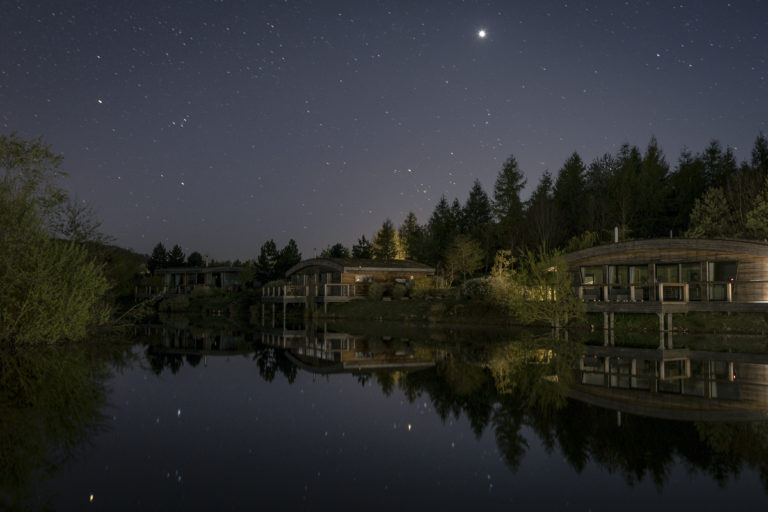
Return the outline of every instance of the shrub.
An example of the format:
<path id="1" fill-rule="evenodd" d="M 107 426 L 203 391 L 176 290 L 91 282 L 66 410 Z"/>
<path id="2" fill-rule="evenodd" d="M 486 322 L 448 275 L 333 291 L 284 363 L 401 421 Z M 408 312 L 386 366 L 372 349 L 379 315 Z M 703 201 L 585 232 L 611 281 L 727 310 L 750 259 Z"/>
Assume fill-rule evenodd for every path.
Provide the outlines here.
<path id="1" fill-rule="evenodd" d="M 407 293 L 407 289 L 405 285 L 400 283 L 395 283 L 392 288 L 391 293 L 393 299 L 396 300 L 402 299 Z"/>
<path id="2" fill-rule="evenodd" d="M 175 297 L 167 298 L 160 303 L 158 307 L 161 312 L 170 312 L 187 311 L 189 308 L 189 298 L 185 296 L 177 296 Z"/>
<path id="3" fill-rule="evenodd" d="M 190 293 L 190 297 L 193 299 L 208 297 L 216 295 L 222 295 L 222 290 L 218 288 L 213 288 L 206 285 L 196 286 Z"/>
<path id="4" fill-rule="evenodd" d="M 368 297 L 373 300 L 381 300 L 385 293 L 387 289 L 387 285 L 383 283 L 378 283 L 374 282 L 369 285 L 368 293 Z"/>
<path id="5" fill-rule="evenodd" d="M 462 285 L 460 289 L 461 296 L 470 300 L 476 301 L 485 300 L 489 298 L 491 290 L 490 284 L 488 278 L 476 278 L 465 281 Z"/>

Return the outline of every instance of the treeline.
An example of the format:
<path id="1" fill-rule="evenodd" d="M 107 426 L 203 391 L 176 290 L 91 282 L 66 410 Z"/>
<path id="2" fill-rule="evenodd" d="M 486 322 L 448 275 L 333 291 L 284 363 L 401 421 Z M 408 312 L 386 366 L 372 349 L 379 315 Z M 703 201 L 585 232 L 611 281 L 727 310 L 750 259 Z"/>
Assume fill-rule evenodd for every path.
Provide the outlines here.
<path id="1" fill-rule="evenodd" d="M 257 258 L 244 261 L 216 261 L 195 251 L 186 256 L 182 248 L 177 244 L 169 251 L 162 243 L 158 243 L 154 248 L 148 260 L 147 267 L 150 273 L 154 274 L 157 269 L 187 267 L 218 266 L 228 266 L 241 267 L 242 281 L 247 284 L 256 282 L 263 283 L 284 278 L 286 271 L 294 265 L 301 261 L 301 254 L 295 241 L 292 239 L 279 251 L 274 240 L 269 240 L 262 245 Z"/>
<path id="2" fill-rule="evenodd" d="M 441 197 L 426 223 L 421 224 L 411 211 L 397 229 L 388 218 L 370 242 L 363 235 L 350 251 L 339 242 L 322 252 L 327 257 L 408 258 L 462 274 L 490 269 L 498 250 L 507 250 L 516 256 L 538 248 L 576 250 L 612 240 L 615 226 L 621 240 L 667 236 L 714 237 L 759 239 L 768 238 L 768 139 L 761 133 L 755 141 L 749 162 L 738 163 L 732 149 L 714 140 L 699 154 L 684 149 L 672 169 L 654 137 L 644 150 L 626 143 L 614 154 L 606 154 L 587 164 L 576 151 L 564 163 L 555 175 L 545 171 L 529 198 L 524 201 L 520 195 L 527 181 L 514 156 L 508 158 L 499 172 L 490 196 L 484 189 L 477 179 L 463 204 L 456 198 Z"/>

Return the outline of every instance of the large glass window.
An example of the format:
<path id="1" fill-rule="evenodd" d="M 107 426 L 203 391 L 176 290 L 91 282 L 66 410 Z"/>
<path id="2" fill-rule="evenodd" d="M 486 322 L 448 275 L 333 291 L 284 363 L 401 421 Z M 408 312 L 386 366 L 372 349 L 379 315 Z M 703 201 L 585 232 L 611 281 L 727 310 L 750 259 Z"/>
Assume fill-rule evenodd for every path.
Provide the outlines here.
<path id="1" fill-rule="evenodd" d="M 679 282 L 680 278 L 680 266 L 677 264 L 660 264 L 656 266 L 656 281 L 661 282 L 674 283 Z"/>
<path id="2" fill-rule="evenodd" d="M 726 262 L 708 262 L 710 280 L 724 282 L 736 280 L 738 263 L 734 261 L 728 261 Z"/>
<path id="3" fill-rule="evenodd" d="M 581 268 L 581 274 L 582 284 L 587 285 L 598 285 L 604 283 L 603 274 L 603 270 L 602 266 L 586 266 Z"/>

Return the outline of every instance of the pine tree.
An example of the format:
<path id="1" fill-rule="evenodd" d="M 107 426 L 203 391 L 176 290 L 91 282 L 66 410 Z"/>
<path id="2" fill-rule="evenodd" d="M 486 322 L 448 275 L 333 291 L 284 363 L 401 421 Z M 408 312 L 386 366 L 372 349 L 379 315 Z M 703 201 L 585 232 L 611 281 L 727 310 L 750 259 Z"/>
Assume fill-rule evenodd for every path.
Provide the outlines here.
<path id="1" fill-rule="evenodd" d="M 492 221 L 492 213 L 490 200 L 481 185 L 480 181 L 476 179 L 461 213 L 463 231 L 477 239 L 478 235 L 483 232 L 487 232 Z"/>
<path id="2" fill-rule="evenodd" d="M 494 188 L 492 208 L 495 217 L 498 223 L 498 233 L 500 246 L 505 249 L 512 249 L 520 241 L 523 215 L 523 204 L 520 198 L 520 194 L 526 183 L 525 177 L 521 171 L 514 156 L 509 155 L 497 177 Z"/>
<path id="3" fill-rule="evenodd" d="M 424 229 L 419 225 L 416 217 L 413 212 L 409 212 L 399 229 L 398 233 L 402 252 L 404 258 L 411 259 L 420 260 L 424 250 Z"/>
<path id="4" fill-rule="evenodd" d="M 768 239 L 768 176 L 761 190 L 755 199 L 752 209 L 747 213 L 746 222 L 746 235 L 750 238 L 763 240 Z"/>
<path id="5" fill-rule="evenodd" d="M 724 193 L 721 188 L 710 188 L 701 198 L 696 200 L 695 204 L 690 216 L 690 225 L 688 230 L 685 235 L 690 238 L 716 238 L 721 237 L 732 238 L 736 236 L 733 227 L 732 214 L 730 210 Z"/>
<path id="6" fill-rule="evenodd" d="M 378 259 L 389 260 L 398 259 L 400 254 L 398 238 L 398 235 L 391 220 L 387 218 L 374 238 L 372 254 L 374 259 Z"/>
<path id="7" fill-rule="evenodd" d="M 369 259 L 373 257 L 372 251 L 373 247 L 371 242 L 366 239 L 365 235 L 362 235 L 360 239 L 358 239 L 357 243 L 353 245 L 352 250 L 352 257 L 360 259 Z"/>
<path id="8" fill-rule="evenodd" d="M 294 239 L 290 239 L 284 248 L 280 250 L 275 259 L 274 274 L 274 279 L 280 279 L 284 278 L 287 271 L 292 267 L 301 261 L 301 254 Z"/>
<path id="9" fill-rule="evenodd" d="M 257 274 L 259 281 L 263 284 L 275 279 L 276 278 L 275 267 L 277 262 L 278 252 L 274 240 L 270 239 L 261 246 L 259 255 L 257 261 Z"/>
<path id="10" fill-rule="evenodd" d="M 337 243 L 332 246 L 330 246 L 322 251 L 321 252 L 320 257 L 325 258 L 350 258 L 350 250 L 340 243 Z"/>
<path id="11" fill-rule="evenodd" d="M 167 268 L 168 258 L 168 254 L 163 244 L 159 242 L 153 249 L 152 253 L 148 261 L 147 268 L 153 275 L 157 269 L 163 268 Z"/>
<path id="12" fill-rule="evenodd" d="M 183 266 L 185 261 L 185 255 L 181 247 L 177 243 L 168 254 L 168 259 L 167 263 L 169 267 L 176 267 Z"/>
<path id="13" fill-rule="evenodd" d="M 557 234 L 560 227 L 558 222 L 555 204 L 552 192 L 552 180 L 551 175 L 547 170 L 542 176 L 537 187 L 526 204 L 525 217 L 530 239 L 532 245 L 548 248 L 552 247 L 557 238 Z"/>
<path id="14" fill-rule="evenodd" d="M 566 161 L 560 170 L 553 188 L 553 197 L 557 210 L 562 239 L 567 240 L 581 232 L 583 227 L 583 210 L 585 199 L 584 189 L 585 183 L 584 175 L 586 170 L 585 166 L 578 153 L 574 152 Z"/>
<path id="15" fill-rule="evenodd" d="M 425 252 L 427 256 L 426 263 L 435 264 L 443 260 L 446 251 L 454 237 L 458 232 L 459 227 L 452 211 L 444 194 L 438 202 L 427 224 L 427 246 Z"/>

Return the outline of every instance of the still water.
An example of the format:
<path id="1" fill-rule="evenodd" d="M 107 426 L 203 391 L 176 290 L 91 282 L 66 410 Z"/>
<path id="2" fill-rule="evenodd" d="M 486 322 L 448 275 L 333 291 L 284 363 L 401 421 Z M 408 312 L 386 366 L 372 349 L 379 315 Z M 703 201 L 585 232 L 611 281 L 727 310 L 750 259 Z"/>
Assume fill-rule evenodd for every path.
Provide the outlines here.
<path id="1" fill-rule="evenodd" d="M 768 356 L 753 351 L 741 353 L 731 340 L 730 352 L 696 349 L 696 343 L 655 346 L 587 345 L 523 333 L 431 331 L 378 324 L 337 333 L 325 327 L 244 332 L 147 326 L 137 330 L 136 345 L 120 351 L 89 348 L 48 350 L 3 356 L 0 410 L 0 507 L 63 510 L 396 510 L 641 510 L 766 508 L 768 493 Z"/>

